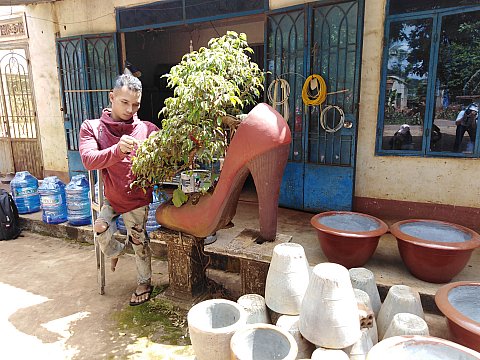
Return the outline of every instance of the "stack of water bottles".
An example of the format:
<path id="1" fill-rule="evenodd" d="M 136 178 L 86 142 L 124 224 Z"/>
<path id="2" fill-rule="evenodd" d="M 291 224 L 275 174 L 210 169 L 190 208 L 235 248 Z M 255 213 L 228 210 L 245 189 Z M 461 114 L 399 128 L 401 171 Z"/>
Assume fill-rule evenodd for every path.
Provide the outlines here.
<path id="1" fill-rule="evenodd" d="M 146 225 L 146 231 L 148 235 L 153 231 L 157 230 L 160 226 L 156 221 L 155 214 L 157 209 L 159 205 L 166 201 L 167 195 L 163 192 L 158 190 L 158 186 L 155 184 L 153 194 L 153 199 L 149 206 L 148 217 Z M 121 215 L 117 219 L 117 228 L 120 233 L 125 235 L 127 232 L 124 221 Z"/>
<path id="2" fill-rule="evenodd" d="M 76 226 L 87 225 L 91 224 L 91 208 L 89 194 L 89 182 L 87 177 L 83 174 L 73 176 L 70 182 L 65 188 L 67 205 L 67 217 L 69 224 Z"/>
<path id="3" fill-rule="evenodd" d="M 27 171 L 22 171 L 16 173 L 10 184 L 12 196 L 20 214 L 26 214 L 35 212 L 39 211 L 41 207 L 40 200 L 40 196 L 38 192 L 38 180 Z"/>
<path id="4" fill-rule="evenodd" d="M 51 176 L 45 178 L 40 186 L 39 185 L 38 191 L 42 208 L 42 220 L 48 224 L 58 224 L 67 221 L 67 208 L 66 201 L 65 184 L 56 176 Z"/>

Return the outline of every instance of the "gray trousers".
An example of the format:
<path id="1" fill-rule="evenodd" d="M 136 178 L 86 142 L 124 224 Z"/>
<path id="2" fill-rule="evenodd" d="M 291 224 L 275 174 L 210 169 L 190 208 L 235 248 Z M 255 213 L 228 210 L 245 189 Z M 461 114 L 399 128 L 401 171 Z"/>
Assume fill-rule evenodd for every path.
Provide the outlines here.
<path id="1" fill-rule="evenodd" d="M 149 244 L 149 239 L 146 235 L 146 230 L 145 228 L 148 217 L 148 206 L 144 206 L 122 214 L 123 219 L 127 230 L 127 239 L 130 243 L 134 251 L 137 271 L 137 284 L 150 284 L 151 278 L 151 252 Z M 120 256 L 125 250 L 126 244 L 115 239 L 114 234 L 117 230 L 116 219 L 121 215 L 115 212 L 106 199 L 98 217 L 103 220 L 108 224 L 108 228 L 104 233 L 97 234 L 97 238 L 100 248 L 107 258 L 114 258 Z M 134 244 L 132 239 L 134 239 L 139 245 Z"/>

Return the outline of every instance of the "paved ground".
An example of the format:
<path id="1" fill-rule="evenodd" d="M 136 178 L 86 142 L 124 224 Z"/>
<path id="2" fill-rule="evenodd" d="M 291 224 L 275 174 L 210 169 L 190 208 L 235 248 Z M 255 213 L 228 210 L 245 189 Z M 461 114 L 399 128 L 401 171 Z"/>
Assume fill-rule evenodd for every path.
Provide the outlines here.
<path id="1" fill-rule="evenodd" d="M 174 359 L 193 359 L 190 347 L 167 346 L 160 336 L 145 336 L 149 331 L 149 322 L 154 320 L 156 313 L 133 313 L 127 303 L 135 283 L 134 258 L 128 255 L 121 258 L 116 273 L 107 272 L 106 294 L 102 296 L 97 293 L 95 261 L 93 246 L 72 241 L 25 232 L 25 236 L 12 241 L 0 241 L 0 359 L 96 359 L 157 358 Z M 410 285 L 431 300 L 436 291 L 441 285 L 423 282 L 411 276 L 401 262 L 394 237 L 387 234 L 381 239 L 378 249 L 366 266 L 375 273 L 379 285 L 386 287 L 396 284 Z M 284 209 L 280 209 L 278 231 L 283 234 L 293 235 L 293 241 L 302 244 L 311 265 L 326 261 L 309 221 L 312 214 Z M 222 246 L 246 227 L 256 227 L 258 223 L 257 204 L 244 198 L 239 204 L 234 228 L 220 231 L 218 241 L 210 246 Z M 480 254 L 477 249 L 467 266 L 454 280 L 478 280 L 478 270 L 480 266 Z M 449 338 L 444 317 L 427 314 L 427 320 L 432 335 Z M 161 286 L 168 283 L 167 264 L 157 259 L 154 263 L 154 285 Z M 239 286 L 238 278 L 230 274 L 227 286 Z M 119 321 L 119 317 L 129 318 L 134 330 Z M 209 270 L 209 276 L 221 279 L 222 275 Z"/>

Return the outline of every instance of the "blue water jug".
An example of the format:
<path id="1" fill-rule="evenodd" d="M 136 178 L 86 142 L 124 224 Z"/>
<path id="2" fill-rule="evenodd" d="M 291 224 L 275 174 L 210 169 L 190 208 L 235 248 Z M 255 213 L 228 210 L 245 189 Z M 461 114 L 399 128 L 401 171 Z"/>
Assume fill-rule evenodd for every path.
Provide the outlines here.
<path id="1" fill-rule="evenodd" d="M 39 193 L 42 207 L 42 219 L 45 223 L 52 224 L 58 224 L 67 221 L 67 210 L 66 201 L 65 184 L 55 176 L 45 177 L 37 192 Z"/>
<path id="2" fill-rule="evenodd" d="M 163 192 L 159 192 L 157 186 L 155 186 L 154 189 L 152 202 L 149 204 L 148 217 L 146 225 L 146 230 L 148 235 L 149 234 L 153 231 L 157 230 L 161 225 L 157 223 L 155 215 L 156 214 L 156 210 L 166 199 L 166 194 Z"/>
<path id="3" fill-rule="evenodd" d="M 27 171 L 22 171 L 16 173 L 14 177 L 10 182 L 11 192 L 14 199 L 16 205 L 20 214 L 24 214 L 36 212 L 40 210 L 40 197 L 38 193 L 38 180 Z"/>
<path id="4" fill-rule="evenodd" d="M 117 230 L 123 235 L 125 235 L 127 234 L 127 230 L 125 224 L 121 215 L 117 218 L 116 222 L 117 226 Z"/>
<path id="5" fill-rule="evenodd" d="M 70 225 L 77 226 L 86 225 L 91 224 L 91 208 L 89 194 L 90 186 L 87 177 L 83 174 L 73 176 L 69 184 L 65 187 L 67 210 L 67 218 Z"/>

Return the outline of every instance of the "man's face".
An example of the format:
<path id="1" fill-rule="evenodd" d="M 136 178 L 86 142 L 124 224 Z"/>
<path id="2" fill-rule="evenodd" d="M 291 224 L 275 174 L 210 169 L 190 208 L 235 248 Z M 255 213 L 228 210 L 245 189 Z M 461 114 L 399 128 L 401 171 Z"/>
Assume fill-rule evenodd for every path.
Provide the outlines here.
<path id="1" fill-rule="evenodd" d="M 140 107 L 141 97 L 141 92 L 138 92 L 130 90 L 125 86 L 121 87 L 123 88 L 115 89 L 109 93 L 109 98 L 111 102 L 111 110 L 112 108 L 111 116 L 113 120 L 118 121 L 127 121 L 131 119 L 133 115 L 137 112 Z"/>

